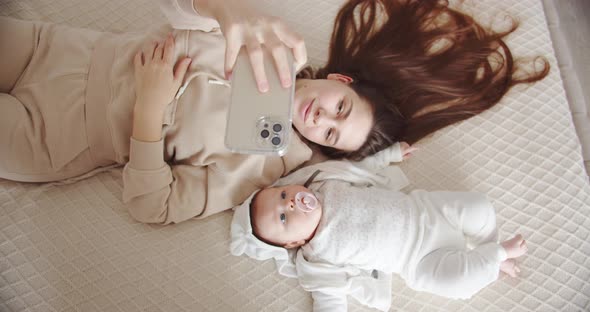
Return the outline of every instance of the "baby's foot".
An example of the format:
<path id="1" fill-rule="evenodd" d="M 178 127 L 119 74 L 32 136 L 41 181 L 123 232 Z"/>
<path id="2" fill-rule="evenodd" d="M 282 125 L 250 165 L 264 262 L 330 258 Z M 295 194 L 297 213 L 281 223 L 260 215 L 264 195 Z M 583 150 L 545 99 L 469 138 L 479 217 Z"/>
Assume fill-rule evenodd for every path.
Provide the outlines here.
<path id="1" fill-rule="evenodd" d="M 503 261 L 500 265 L 500 270 L 505 273 L 512 277 L 517 277 L 518 273 L 520 273 L 520 270 L 516 264 L 515 260 L 511 259 L 510 259 Z"/>
<path id="2" fill-rule="evenodd" d="M 505 250 L 507 254 L 507 259 L 511 259 L 519 257 L 526 253 L 528 249 L 526 242 L 520 234 L 519 234 L 514 237 L 501 243 L 501 245 Z"/>

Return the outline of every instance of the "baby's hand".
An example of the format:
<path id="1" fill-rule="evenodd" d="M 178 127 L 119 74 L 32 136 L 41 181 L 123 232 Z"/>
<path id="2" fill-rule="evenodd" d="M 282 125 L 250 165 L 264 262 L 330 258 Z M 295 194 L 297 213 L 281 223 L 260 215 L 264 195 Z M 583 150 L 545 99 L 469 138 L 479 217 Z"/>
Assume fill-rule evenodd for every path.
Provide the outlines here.
<path id="1" fill-rule="evenodd" d="M 418 150 L 420 148 L 414 147 L 405 142 L 400 142 L 400 146 L 402 155 L 403 156 L 403 160 L 405 160 L 413 156 L 412 152 L 414 152 Z"/>

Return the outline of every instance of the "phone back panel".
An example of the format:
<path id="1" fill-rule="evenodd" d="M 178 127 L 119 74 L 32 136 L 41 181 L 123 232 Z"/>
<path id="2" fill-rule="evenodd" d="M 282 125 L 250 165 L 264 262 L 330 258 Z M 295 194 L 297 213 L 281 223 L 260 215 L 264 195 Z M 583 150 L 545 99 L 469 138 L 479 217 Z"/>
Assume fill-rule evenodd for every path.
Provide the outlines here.
<path id="1" fill-rule="evenodd" d="M 280 79 L 276 70 L 272 56 L 264 49 L 265 70 L 269 85 L 269 91 L 262 93 L 258 91 L 255 77 L 246 52 L 243 48 L 237 59 L 232 79 L 231 103 L 228 112 L 225 141 L 225 146 L 233 152 L 244 153 L 285 155 L 290 139 L 291 132 L 292 106 L 294 93 L 295 71 L 292 64 L 291 68 L 293 85 L 289 88 L 283 88 L 280 83 Z M 288 54 L 290 64 L 294 63 L 290 50 Z"/>

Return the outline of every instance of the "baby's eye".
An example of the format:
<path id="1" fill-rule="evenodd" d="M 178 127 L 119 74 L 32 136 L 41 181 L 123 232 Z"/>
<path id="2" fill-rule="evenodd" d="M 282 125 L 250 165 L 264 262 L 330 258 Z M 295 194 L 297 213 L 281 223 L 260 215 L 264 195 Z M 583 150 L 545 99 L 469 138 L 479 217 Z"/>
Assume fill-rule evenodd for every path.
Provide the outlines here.
<path id="1" fill-rule="evenodd" d="M 285 224 L 286 222 L 286 215 L 283 213 L 280 214 L 280 219 L 281 223 Z"/>
<path id="2" fill-rule="evenodd" d="M 284 199 L 286 198 L 286 193 L 287 192 L 283 191 L 281 193 L 281 198 Z"/>

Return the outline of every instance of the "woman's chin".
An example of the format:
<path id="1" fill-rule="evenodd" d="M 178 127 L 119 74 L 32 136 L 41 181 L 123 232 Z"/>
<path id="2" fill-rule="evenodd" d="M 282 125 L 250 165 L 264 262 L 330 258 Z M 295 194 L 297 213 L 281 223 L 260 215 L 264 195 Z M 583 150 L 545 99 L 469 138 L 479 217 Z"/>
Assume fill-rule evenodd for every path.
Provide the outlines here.
<path id="1" fill-rule="evenodd" d="M 299 122 L 295 120 L 293 120 L 292 123 L 293 128 L 300 134 L 303 135 L 301 131 L 300 132 Z"/>

